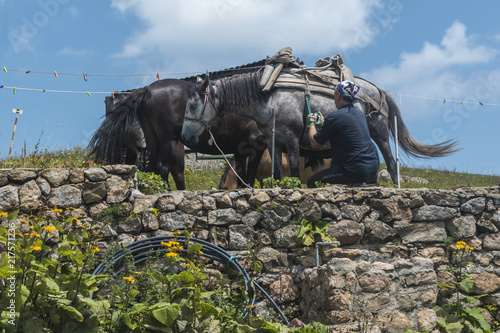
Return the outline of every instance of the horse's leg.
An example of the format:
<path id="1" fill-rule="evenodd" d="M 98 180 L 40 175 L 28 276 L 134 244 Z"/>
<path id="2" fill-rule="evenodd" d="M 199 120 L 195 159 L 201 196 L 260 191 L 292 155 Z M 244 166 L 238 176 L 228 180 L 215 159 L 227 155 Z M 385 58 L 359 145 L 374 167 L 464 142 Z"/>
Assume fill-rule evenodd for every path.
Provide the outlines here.
<path id="1" fill-rule="evenodd" d="M 170 190 L 169 178 L 170 170 L 172 163 L 172 157 L 174 154 L 172 142 L 168 142 L 160 146 L 158 150 L 157 155 L 156 162 L 154 165 L 154 172 L 160 175 L 167 184 Z"/>
<path id="2" fill-rule="evenodd" d="M 373 139 L 379 148 L 383 156 L 386 163 L 388 172 L 391 176 L 392 181 L 397 185 L 397 169 L 396 162 L 392 154 L 389 139 L 390 138 L 389 133 L 388 119 L 382 115 L 378 113 L 374 113 L 367 117 L 367 121 L 369 128 L 371 138 Z"/>
<path id="3" fill-rule="evenodd" d="M 245 182 L 246 182 L 247 162 L 247 156 L 245 155 L 234 154 L 235 166 L 235 170 L 238 177 L 236 177 L 237 179 L 237 188 L 241 188 L 243 184 L 240 178 Z"/>
<path id="4" fill-rule="evenodd" d="M 274 179 L 281 180 L 282 176 L 282 148 L 279 146 L 275 146 L 274 153 Z"/>
<path id="5" fill-rule="evenodd" d="M 292 131 L 288 131 L 285 136 L 285 143 L 287 151 L 289 162 L 291 178 L 292 177 L 300 178 L 300 154 L 299 139 Z"/>
<path id="6" fill-rule="evenodd" d="M 253 187 L 254 186 L 258 168 L 263 155 L 267 148 L 265 141 L 264 135 L 258 135 L 260 136 L 250 138 L 248 144 L 248 149 L 244 149 L 243 153 L 248 156 L 247 171 L 245 179 L 245 183 Z"/>
<path id="7" fill-rule="evenodd" d="M 172 141 L 171 155 L 169 156 L 170 160 L 170 172 L 173 178 L 176 185 L 177 190 L 185 190 L 185 180 L 184 176 L 185 166 L 185 154 L 184 145 L 179 141 Z"/>
<path id="8" fill-rule="evenodd" d="M 247 169 L 247 176 L 246 180 L 247 184 L 253 187 L 254 186 L 258 167 L 264 153 L 265 149 L 264 150 L 260 149 L 257 149 L 255 153 L 256 154 L 251 155 L 249 158 Z"/>
<path id="9" fill-rule="evenodd" d="M 219 189 L 225 189 L 232 190 L 237 188 L 236 182 L 237 183 L 235 175 L 232 172 L 230 165 L 234 167 L 234 161 L 235 161 L 234 157 L 229 160 L 229 163 L 228 165 L 225 166 L 223 173 L 220 179 L 219 185 Z"/>

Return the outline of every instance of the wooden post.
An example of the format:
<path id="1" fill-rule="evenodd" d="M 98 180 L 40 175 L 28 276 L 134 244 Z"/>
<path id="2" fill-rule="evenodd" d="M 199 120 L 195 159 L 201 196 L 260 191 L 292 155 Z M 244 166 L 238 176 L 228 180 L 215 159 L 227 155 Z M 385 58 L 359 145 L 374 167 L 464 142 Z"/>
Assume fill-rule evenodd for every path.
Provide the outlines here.
<path id="1" fill-rule="evenodd" d="M 400 179 L 399 160 L 399 152 L 398 135 L 397 118 L 395 115 L 394 119 L 395 129 L 395 137 L 396 155 L 397 173 L 397 183 L 399 189 L 400 187 Z"/>

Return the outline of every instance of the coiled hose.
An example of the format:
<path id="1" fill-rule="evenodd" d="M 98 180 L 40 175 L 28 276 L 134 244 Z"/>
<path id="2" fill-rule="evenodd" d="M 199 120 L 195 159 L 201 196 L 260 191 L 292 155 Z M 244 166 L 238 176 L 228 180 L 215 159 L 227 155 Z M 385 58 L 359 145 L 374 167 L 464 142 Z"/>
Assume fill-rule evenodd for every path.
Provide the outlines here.
<path id="1" fill-rule="evenodd" d="M 166 247 L 161 244 L 163 242 L 176 241 L 180 243 L 185 249 L 180 252 L 187 253 L 186 236 L 158 236 L 140 240 L 127 245 L 125 249 L 121 249 L 115 252 L 110 260 L 107 260 L 99 264 L 91 274 L 96 275 L 106 274 L 109 269 L 113 270 L 113 276 L 120 274 L 124 270 L 123 266 L 125 261 L 125 257 L 131 255 L 134 260 L 134 264 L 138 264 L 145 261 L 153 254 L 167 252 Z M 248 293 L 250 287 L 253 292 L 253 296 L 245 310 L 244 317 L 248 315 L 249 309 L 255 304 L 255 287 L 270 301 L 274 308 L 286 324 L 290 324 L 286 317 L 278 306 L 273 300 L 257 282 L 252 280 L 248 273 L 236 259 L 238 258 L 233 256 L 221 248 L 204 240 L 193 238 L 189 238 L 188 243 L 203 244 L 201 256 L 215 261 L 235 270 L 239 271 L 244 280 L 245 290 Z M 92 300 L 93 293 L 89 296 Z M 103 288 L 102 284 L 99 288 Z"/>

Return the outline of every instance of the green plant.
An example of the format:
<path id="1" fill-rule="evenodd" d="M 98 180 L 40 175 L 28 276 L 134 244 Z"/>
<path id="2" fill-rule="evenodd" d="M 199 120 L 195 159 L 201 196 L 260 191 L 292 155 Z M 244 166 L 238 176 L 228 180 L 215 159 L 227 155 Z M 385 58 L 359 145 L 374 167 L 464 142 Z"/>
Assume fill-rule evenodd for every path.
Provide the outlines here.
<path id="1" fill-rule="evenodd" d="M 151 172 L 144 172 L 138 171 L 137 174 L 138 184 L 138 188 L 142 193 L 147 195 L 152 194 L 164 193 L 169 191 L 169 187 L 167 183 L 161 178 L 161 176 Z"/>
<path id="2" fill-rule="evenodd" d="M 326 242 L 334 242 L 336 239 L 328 234 L 328 229 L 329 223 L 325 221 L 318 221 L 313 223 L 306 221 L 308 220 L 302 219 L 301 224 L 297 237 L 299 237 L 305 246 L 312 246 L 315 242 L 319 241 Z"/>
<path id="3" fill-rule="evenodd" d="M 462 304 L 472 304 L 480 298 L 487 295 L 480 295 L 461 297 L 460 290 L 463 290 L 467 294 L 471 292 L 474 284 L 473 276 L 464 272 L 464 268 L 471 263 L 467 259 L 470 254 L 474 249 L 463 241 L 459 241 L 454 246 L 454 250 L 451 256 L 451 263 L 455 266 L 446 270 L 454 273 L 456 280 L 453 285 L 443 283 L 438 283 L 439 286 L 454 290 L 456 297 L 456 301 L 452 304 L 447 304 L 439 308 L 434 308 L 438 317 L 438 329 L 442 332 L 482 332 L 491 333 L 491 328 L 484 315 L 479 307 L 467 307 Z"/>
<path id="4" fill-rule="evenodd" d="M 255 244 L 250 244 L 250 242 L 247 242 L 247 248 L 249 252 L 251 259 L 244 260 L 250 267 L 253 272 L 257 274 L 261 272 L 263 268 L 263 266 L 262 262 L 257 259 L 257 257 L 255 249 L 256 248 L 258 244 L 254 243 Z"/>
<path id="5" fill-rule="evenodd" d="M 123 219 L 129 216 L 130 212 L 125 209 L 122 205 L 118 204 L 115 204 L 108 207 L 97 214 L 97 218 L 101 219 L 105 217 L 110 217 L 117 220 Z"/>
<path id="6" fill-rule="evenodd" d="M 23 216 L 18 218 L 19 210 L 8 214 L 4 213 L 0 215 L 7 218 L 8 228 L 0 226 L 0 240 L 7 243 L 7 251 L 0 254 L 0 276 L 6 281 L 11 281 L 10 287 L 2 292 L 0 302 L 1 315 L 0 326 L 7 332 L 41 332 L 46 328 L 54 332 L 67 332 L 74 331 L 76 327 L 90 332 L 97 322 L 97 318 L 89 308 L 97 304 L 87 297 L 98 288 L 96 277 L 86 273 L 93 264 L 99 248 L 95 246 L 93 233 L 94 225 L 88 225 L 73 217 L 64 219 L 61 209 L 53 208 L 51 214 L 57 218 L 48 219 L 43 214 L 39 216 Z M 58 257 L 48 256 L 55 241 L 58 245 L 56 253 Z"/>
<path id="7" fill-rule="evenodd" d="M 277 180 L 271 177 L 267 177 L 269 178 L 264 178 L 262 181 L 262 188 L 272 188 L 279 187 L 283 188 L 292 189 L 301 188 L 302 185 L 300 179 L 299 179 L 295 177 L 286 177 L 282 180 Z"/>
<path id="8" fill-rule="evenodd" d="M 20 157 L 11 159 L 0 160 L 0 168 L 89 168 L 97 165 L 92 160 L 87 151 L 81 147 L 62 149 L 55 151 L 47 151 L 49 150 L 40 151 L 39 149 L 40 141 L 35 146 L 33 151 L 28 155 L 24 149 Z"/>
<path id="9" fill-rule="evenodd" d="M 190 241 L 190 233 L 184 232 L 187 238 L 183 245 L 175 240 L 160 243 L 165 247 L 162 255 L 152 255 L 140 269 L 133 264 L 133 260 L 126 257 L 123 273 L 109 280 L 106 287 L 99 292 L 102 305 L 100 318 L 103 318 L 101 325 L 108 332 L 255 332 L 279 332 L 274 326 L 250 315 L 245 318 L 241 315 L 247 307 L 249 298 L 242 284 L 224 278 L 211 288 L 207 288 L 207 276 L 205 272 L 205 264 L 201 257 L 204 246 Z M 155 292 L 149 293 L 150 288 Z"/>

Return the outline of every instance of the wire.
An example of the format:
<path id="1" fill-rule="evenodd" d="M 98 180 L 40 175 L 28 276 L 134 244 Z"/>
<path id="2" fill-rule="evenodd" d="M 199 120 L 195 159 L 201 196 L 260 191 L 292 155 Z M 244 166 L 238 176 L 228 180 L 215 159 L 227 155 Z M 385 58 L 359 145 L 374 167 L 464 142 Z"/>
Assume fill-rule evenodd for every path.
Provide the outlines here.
<path id="1" fill-rule="evenodd" d="M 126 256 L 132 255 L 135 265 L 145 261 L 153 254 L 167 252 L 166 248 L 160 243 L 162 242 L 174 240 L 186 246 L 186 240 L 190 243 L 203 244 L 201 257 L 202 256 L 220 263 L 228 267 L 239 271 L 244 280 L 246 293 L 252 288 L 252 298 L 244 311 L 244 318 L 248 315 L 250 308 L 254 306 L 256 296 L 255 287 L 262 292 L 265 297 L 270 301 L 274 308 L 287 325 L 289 322 L 281 310 L 273 300 L 255 280 L 254 282 L 241 264 L 230 254 L 221 248 L 204 240 L 193 238 L 188 239 L 183 236 L 158 236 L 140 240 L 132 243 L 114 253 L 111 259 L 103 262 L 98 265 L 92 273 L 92 275 L 100 275 L 105 274 L 111 269 L 113 272 L 112 276 L 114 277 L 124 271 L 123 265 L 124 265 Z M 103 284 L 99 287 L 99 291 L 105 285 Z M 88 297 L 92 299 L 94 292 Z M 187 249 L 180 252 L 186 253 Z"/>
<path id="2" fill-rule="evenodd" d="M 409 94 L 395 93 L 391 93 L 389 94 L 395 95 L 410 97 L 415 98 L 431 100 L 442 101 L 445 103 L 450 102 L 454 103 L 467 104 L 479 104 L 483 106 L 500 106 L 500 104 L 488 103 L 477 101 L 456 100 L 443 98 L 430 97 L 414 95 Z"/>
<path id="3" fill-rule="evenodd" d="M 81 73 L 59 73 L 56 71 L 51 72 L 45 71 L 38 71 L 15 69 L 11 69 L 4 66 L 2 70 L 6 73 L 10 71 L 15 72 L 21 72 L 27 74 L 34 74 L 55 75 L 56 79 L 59 76 L 84 76 L 91 77 L 89 76 L 100 77 L 105 77 L 128 76 L 132 77 L 145 76 L 151 76 L 155 77 L 162 76 L 167 76 L 190 75 L 205 74 L 205 72 L 198 71 L 192 72 L 165 73 L 143 73 L 133 74 L 129 73 L 121 74 L 93 74 L 85 72 Z M 236 68 L 230 68 L 226 69 L 214 71 L 217 72 L 234 71 Z M 261 68 L 262 66 L 252 66 L 244 67 L 245 70 L 250 69 Z"/>
<path id="4" fill-rule="evenodd" d="M 189 75 L 199 74 L 203 74 L 205 72 L 190 72 L 168 73 L 158 73 L 150 74 L 146 73 L 138 74 L 94 74 L 83 72 L 85 73 L 63 73 L 55 72 L 38 71 L 26 70 L 16 69 L 4 68 L 5 73 L 9 71 L 16 72 L 22 72 L 26 74 L 40 74 L 53 75 L 57 73 L 57 76 L 81 76 L 85 75 L 89 77 L 91 76 L 100 77 L 104 77 L 129 76 L 133 77 L 142 76 L 156 76 L 159 74 L 163 76 Z"/>

